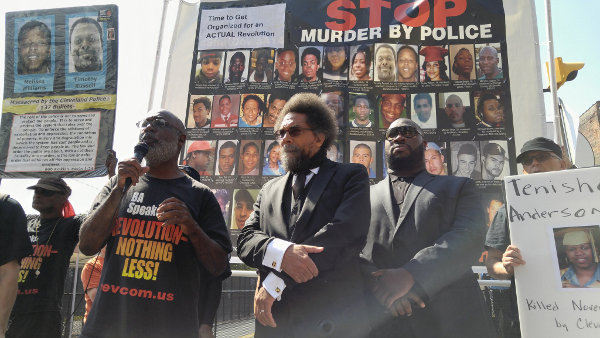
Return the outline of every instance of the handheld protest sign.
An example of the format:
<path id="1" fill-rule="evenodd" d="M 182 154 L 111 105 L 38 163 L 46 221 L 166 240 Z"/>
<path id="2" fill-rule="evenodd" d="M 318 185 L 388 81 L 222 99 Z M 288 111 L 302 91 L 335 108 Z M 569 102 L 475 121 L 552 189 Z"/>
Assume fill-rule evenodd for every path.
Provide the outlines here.
<path id="1" fill-rule="evenodd" d="M 600 331 L 600 268 L 598 247 L 600 243 L 600 167 L 574 170 L 508 177 L 504 179 L 507 201 L 507 212 L 512 243 L 519 248 L 527 265 L 515 267 L 515 279 L 522 336 L 527 337 L 596 337 Z"/>

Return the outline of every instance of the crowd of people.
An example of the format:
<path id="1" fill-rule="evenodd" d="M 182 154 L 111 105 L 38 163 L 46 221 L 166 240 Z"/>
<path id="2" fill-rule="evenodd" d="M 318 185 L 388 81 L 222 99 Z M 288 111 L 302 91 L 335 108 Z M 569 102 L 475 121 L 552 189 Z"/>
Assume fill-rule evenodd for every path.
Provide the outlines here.
<path id="1" fill-rule="evenodd" d="M 488 250 L 486 265 L 492 278 L 511 279 L 515 267 L 526 263 L 517 246 L 510 244 L 506 208 L 500 205 L 491 221 L 483 212 L 481 198 L 472 177 L 498 177 L 506 160 L 505 149 L 490 141 L 482 150 L 482 172 L 475 172 L 477 150 L 467 142 L 458 149 L 458 165 L 453 176 L 447 175 L 442 148 L 426 140 L 419 122 L 399 116 L 407 97 L 384 97 L 386 132 L 384 142 L 386 178 L 371 187 L 373 153 L 369 144 L 357 143 L 352 150 L 352 163 L 339 163 L 328 158 L 336 153 L 337 121 L 336 99 L 303 92 L 290 98 L 271 97 L 266 108 L 260 98 L 247 95 L 242 103 L 244 123 L 254 124 L 257 111 L 270 112 L 261 123 L 272 123 L 277 140 L 269 145 L 263 171 L 282 175 L 265 183 L 256 198 L 242 188 L 234 194 L 234 228 L 241 229 L 237 241 L 238 257 L 258 272 L 254 306 L 256 337 L 495 337 L 495 328 L 471 267 L 480 256 L 484 245 Z M 85 323 L 80 337 L 212 337 L 211 327 L 219 301 L 222 280 L 230 275 L 228 256 L 233 248 L 219 201 L 208 187 L 198 182 L 215 148 L 207 141 L 194 141 L 185 151 L 185 167 L 178 166 L 178 157 L 187 141 L 185 124 L 169 111 L 152 111 L 140 124 L 140 141 L 148 146 L 144 167 L 135 157 L 118 162 L 113 151 L 106 162 L 110 178 L 96 198 L 88 214 L 76 216 L 68 199 L 72 190 L 62 178 L 45 177 L 29 188 L 34 191 L 32 207 L 40 213 L 26 217 L 17 200 L 0 194 L 0 302 L 0 337 L 60 337 L 62 332 L 61 305 L 69 259 L 78 245 L 80 252 L 92 256 L 80 275 L 85 291 Z M 594 287 L 600 283 L 597 255 L 591 234 L 575 230 L 564 235 L 562 240 L 570 265 L 561 272 L 564 287 Z M 546 138 L 535 138 L 525 143 L 517 159 L 526 174 L 567 169 L 560 146 Z M 354 65 L 372 58 L 369 49 L 360 49 L 351 60 L 344 48 L 325 49 L 326 66 L 318 76 L 349 76 L 339 67 L 352 67 L 351 76 L 362 77 L 371 72 Z M 251 141 L 242 143 L 238 168 L 247 174 L 258 173 L 260 161 L 258 146 Z M 232 173 L 237 149 L 233 146 L 219 148 L 217 171 Z M 371 124 L 369 101 L 360 96 L 354 98 L 355 124 Z M 398 51 L 398 68 L 389 76 L 416 76 L 416 66 L 404 59 L 415 50 Z M 437 59 L 449 51 L 439 47 L 424 51 L 426 75 L 434 80 Z M 455 124 L 463 124 L 460 97 L 449 96 L 445 101 Z M 284 66 L 271 75 L 259 64 L 250 75 L 255 81 L 287 76 Z M 432 97 L 413 97 L 422 123 L 427 121 Z M 243 55 L 232 55 L 230 82 L 242 80 Z M 211 106 L 198 99 L 199 118 L 194 123 L 200 128 L 211 123 L 200 115 Z M 457 69 L 468 70 L 468 50 L 456 53 Z M 308 67 L 319 56 L 307 47 L 302 62 Z M 482 106 L 500 106 L 499 98 L 481 99 Z M 205 54 L 202 62 L 212 63 L 218 56 Z M 218 104 L 226 107 L 230 98 L 223 94 Z M 313 71 L 308 69 L 303 80 L 310 81 Z M 226 114 L 219 123 L 232 122 Z M 379 78 L 388 73 L 380 69 Z"/>

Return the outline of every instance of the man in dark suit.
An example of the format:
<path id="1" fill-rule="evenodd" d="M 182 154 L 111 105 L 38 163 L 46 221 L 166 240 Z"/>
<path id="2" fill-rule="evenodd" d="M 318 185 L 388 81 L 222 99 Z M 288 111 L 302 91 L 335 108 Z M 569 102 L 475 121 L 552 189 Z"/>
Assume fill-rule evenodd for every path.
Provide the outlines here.
<path id="1" fill-rule="evenodd" d="M 360 277 L 359 254 L 365 243 L 369 219 L 369 181 L 363 166 L 356 164 L 340 164 L 326 159 L 326 151 L 335 139 L 337 128 L 333 112 L 315 94 L 301 93 L 291 98 L 284 107 L 274 127 L 282 146 L 281 154 L 283 165 L 288 174 L 265 183 L 256 201 L 253 212 L 238 237 L 238 255 L 247 265 L 258 268 L 260 276 L 255 297 L 254 312 L 257 319 L 255 337 L 365 337 L 370 333 L 362 291 L 364 286 Z"/>
<path id="2" fill-rule="evenodd" d="M 369 284 L 371 309 L 370 313 L 375 337 L 494 337 L 489 316 L 471 266 L 480 255 L 485 234 L 485 222 L 478 192 L 473 181 L 468 178 L 432 175 L 425 170 L 424 155 L 425 142 L 420 127 L 412 120 L 401 118 L 392 123 L 386 133 L 385 151 L 389 175 L 371 189 L 371 222 L 367 243 L 361 255 L 365 261 L 364 272 Z"/>

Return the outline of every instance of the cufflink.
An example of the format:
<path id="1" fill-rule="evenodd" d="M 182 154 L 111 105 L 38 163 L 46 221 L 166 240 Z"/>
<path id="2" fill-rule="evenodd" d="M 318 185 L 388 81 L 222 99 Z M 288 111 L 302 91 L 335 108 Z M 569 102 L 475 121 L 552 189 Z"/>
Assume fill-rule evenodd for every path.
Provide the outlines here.
<path id="1" fill-rule="evenodd" d="M 277 267 L 277 265 L 276 261 L 273 261 L 272 263 L 272 267 L 275 268 Z"/>
<path id="2" fill-rule="evenodd" d="M 275 289 L 276 293 L 280 293 L 281 292 L 280 288 L 276 287 L 278 288 Z"/>

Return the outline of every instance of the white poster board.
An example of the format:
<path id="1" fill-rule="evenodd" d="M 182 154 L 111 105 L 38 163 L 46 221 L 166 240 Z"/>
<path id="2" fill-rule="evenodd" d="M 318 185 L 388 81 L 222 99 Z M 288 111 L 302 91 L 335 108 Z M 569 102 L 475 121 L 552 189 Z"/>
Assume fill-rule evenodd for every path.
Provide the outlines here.
<path id="1" fill-rule="evenodd" d="M 515 268 L 515 278 L 522 337 L 600 337 L 600 282 L 594 281 L 600 274 L 598 261 L 600 241 L 600 167 L 538 174 L 506 177 L 505 182 L 511 238 L 511 242 L 519 248 L 527 265 Z M 589 277 L 589 281 L 585 287 L 575 287 L 581 280 L 581 285 Z M 592 271 L 596 276 L 585 277 L 585 271 Z"/>

